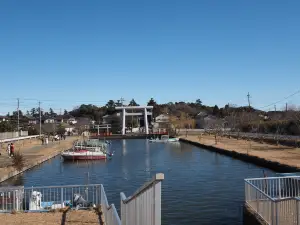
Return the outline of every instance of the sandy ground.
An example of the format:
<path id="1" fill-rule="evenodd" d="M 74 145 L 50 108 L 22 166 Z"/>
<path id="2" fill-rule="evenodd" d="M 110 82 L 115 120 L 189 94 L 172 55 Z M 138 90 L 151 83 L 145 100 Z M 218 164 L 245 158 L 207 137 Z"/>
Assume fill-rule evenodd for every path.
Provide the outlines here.
<path id="1" fill-rule="evenodd" d="M 55 142 L 51 142 L 50 141 L 48 145 L 41 145 L 41 141 L 37 140 L 27 141 L 22 143 L 20 140 L 20 143 L 15 142 L 15 151 L 18 151 L 22 153 L 25 159 L 25 165 L 30 165 L 35 162 L 42 159 L 43 158 L 57 153 L 67 149 L 71 147 L 74 141 L 80 137 L 67 137 L 67 139 L 65 140 Z M 0 178 L 4 175 L 10 173 L 8 172 L 14 171 L 14 168 L 10 165 L 12 165 L 12 159 L 8 157 L 6 150 L 2 148 L 1 150 L 0 161 Z"/>
<path id="2" fill-rule="evenodd" d="M 99 214 L 93 211 L 87 211 L 81 210 L 83 211 L 69 211 L 66 213 L 57 212 L 53 213 L 49 212 L 50 213 L 28 213 L 6 214 L 0 214 L 0 224 L 11 225 L 81 225 L 85 224 L 94 225 L 92 224 L 99 225 L 100 223 Z"/>
<path id="3" fill-rule="evenodd" d="M 181 138 L 200 143 L 209 146 L 213 146 L 230 151 L 234 151 L 251 155 L 266 159 L 266 160 L 271 161 L 277 162 L 283 164 L 300 168 L 300 148 L 296 148 L 279 145 L 278 146 L 269 144 L 261 143 L 263 144 L 253 141 L 239 140 L 231 138 L 231 139 L 224 137 L 218 137 L 218 141 L 215 145 L 215 138 L 212 134 L 211 136 L 207 135 L 200 136 L 196 135 L 189 135 L 186 137 L 181 135 Z"/>

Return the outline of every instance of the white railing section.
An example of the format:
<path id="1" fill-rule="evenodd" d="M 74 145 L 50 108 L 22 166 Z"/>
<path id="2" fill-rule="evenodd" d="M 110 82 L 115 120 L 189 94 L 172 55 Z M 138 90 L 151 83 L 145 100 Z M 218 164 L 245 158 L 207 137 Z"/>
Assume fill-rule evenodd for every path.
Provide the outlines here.
<path id="1" fill-rule="evenodd" d="M 245 179 L 245 197 L 246 205 L 256 212 L 267 224 L 273 225 L 300 225 L 300 198 L 299 200 L 300 192 L 299 186 L 300 180 L 300 176 L 290 176 L 286 177 L 270 177 L 250 179 Z"/>
<path id="2" fill-rule="evenodd" d="M 28 131 L 20 131 L 18 132 L 4 132 L 0 133 L 0 140 L 5 139 L 17 138 L 19 137 L 28 136 Z"/>
<path id="3" fill-rule="evenodd" d="M 161 181 L 164 180 L 164 174 L 158 173 L 153 177 L 151 181 L 148 182 L 139 189 L 131 196 L 127 198 L 124 193 L 121 193 L 121 213 L 122 225 L 161 225 Z"/>
<path id="4" fill-rule="evenodd" d="M 100 204 L 101 193 L 100 192 L 101 188 L 101 184 L 91 184 L 87 185 L 75 185 L 55 186 L 33 187 L 0 187 L 0 212 L 9 212 L 13 210 L 18 211 L 47 211 L 66 207 L 68 206 L 75 209 L 83 209 L 95 206 Z"/>
<path id="5" fill-rule="evenodd" d="M 107 198 L 103 185 L 101 185 L 101 206 L 104 217 L 105 223 L 107 225 L 121 225 L 121 221 L 118 214 L 116 209 L 114 205 L 114 204 L 109 205 L 108 202 Z"/>
<path id="6" fill-rule="evenodd" d="M 20 137 L 5 139 L 0 140 L 0 143 L 12 142 L 20 140 L 31 139 L 37 138 L 41 135 L 34 135 L 32 136 L 28 136 Z"/>

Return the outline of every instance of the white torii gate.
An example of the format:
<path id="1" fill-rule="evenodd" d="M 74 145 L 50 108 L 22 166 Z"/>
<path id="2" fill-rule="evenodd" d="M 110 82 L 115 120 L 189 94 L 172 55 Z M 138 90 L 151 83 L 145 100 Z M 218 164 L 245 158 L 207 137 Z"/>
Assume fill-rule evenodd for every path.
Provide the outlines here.
<path id="1" fill-rule="evenodd" d="M 152 112 L 148 112 L 147 109 L 153 109 L 153 106 L 122 106 L 120 107 L 115 107 L 116 110 L 122 110 L 122 135 L 125 135 L 126 120 L 126 116 L 137 116 L 144 115 L 145 125 L 146 134 L 149 134 L 148 123 L 147 115 L 152 115 Z M 127 109 L 143 110 L 143 112 L 138 112 L 134 113 L 126 112 Z"/>

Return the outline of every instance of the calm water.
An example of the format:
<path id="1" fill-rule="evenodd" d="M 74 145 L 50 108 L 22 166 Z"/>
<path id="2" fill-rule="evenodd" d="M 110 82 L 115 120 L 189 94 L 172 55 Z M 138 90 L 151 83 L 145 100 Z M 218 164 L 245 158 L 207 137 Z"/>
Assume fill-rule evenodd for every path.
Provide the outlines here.
<path id="1" fill-rule="evenodd" d="M 110 203 L 114 203 L 119 210 L 120 198 L 119 193 L 123 191 L 128 196 L 156 173 L 161 172 L 166 175 L 162 185 L 162 224 L 166 225 L 199 224 L 203 225 L 220 224 L 243 224 L 242 207 L 244 200 L 244 184 L 243 179 L 249 177 L 259 177 L 263 175 L 262 168 L 228 157 L 211 152 L 185 143 L 175 144 L 149 143 L 145 140 L 117 140 L 112 142 L 111 148 L 116 152 L 113 159 L 109 161 L 101 161 L 74 163 L 62 162 L 61 158 L 57 157 L 25 173 L 6 182 L 8 184 L 31 186 L 63 185 L 72 184 L 87 184 L 87 175 L 89 171 L 89 183 L 103 183 Z M 267 175 L 272 175 L 272 171 L 265 169 Z"/>

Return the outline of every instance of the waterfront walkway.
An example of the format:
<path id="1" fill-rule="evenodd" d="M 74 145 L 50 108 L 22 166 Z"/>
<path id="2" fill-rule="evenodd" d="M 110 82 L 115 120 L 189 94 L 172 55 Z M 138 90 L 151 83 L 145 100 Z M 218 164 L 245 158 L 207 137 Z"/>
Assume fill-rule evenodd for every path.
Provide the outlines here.
<path id="1" fill-rule="evenodd" d="M 291 147 L 279 145 L 278 146 L 270 144 L 255 142 L 256 141 L 239 140 L 232 138 L 230 139 L 226 137 L 218 137 L 218 141 L 216 145 L 214 135 L 203 135 L 202 137 L 197 135 L 189 135 L 187 136 L 182 136 L 179 138 L 198 143 L 210 147 L 214 147 L 220 149 L 230 152 L 234 152 L 246 155 L 257 157 L 263 159 L 267 161 L 276 163 L 279 165 L 284 165 L 300 169 L 300 149 L 298 148 Z"/>
<path id="2" fill-rule="evenodd" d="M 30 168 L 43 162 L 57 155 L 62 151 L 67 149 L 71 147 L 74 141 L 80 137 L 67 137 L 66 140 L 51 142 L 47 145 L 42 145 L 40 140 L 32 140 L 30 143 L 28 140 L 23 142 L 15 142 L 15 152 L 19 151 L 19 152 L 23 154 L 25 161 L 25 170 Z M 12 167 L 12 158 L 9 158 L 5 149 L 6 148 L 1 147 L 0 166 L 0 182 L 1 182 L 19 173 Z"/>

